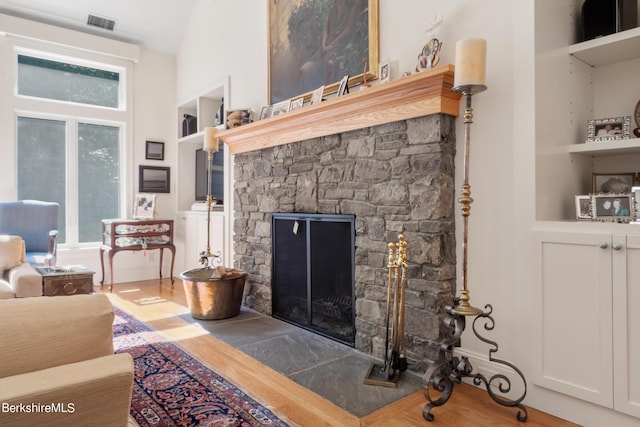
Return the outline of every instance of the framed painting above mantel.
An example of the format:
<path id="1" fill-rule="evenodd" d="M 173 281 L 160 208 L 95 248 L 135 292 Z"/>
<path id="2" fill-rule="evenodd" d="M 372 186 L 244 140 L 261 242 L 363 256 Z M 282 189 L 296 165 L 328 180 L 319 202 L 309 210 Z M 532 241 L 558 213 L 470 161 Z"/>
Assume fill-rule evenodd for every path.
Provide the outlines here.
<path id="1" fill-rule="evenodd" d="M 349 85 L 353 86 L 363 81 L 364 74 L 363 58 L 367 58 L 367 81 L 376 79 L 379 59 L 378 6 L 378 0 L 336 0 L 331 2 L 324 0 L 269 0 L 269 56 L 269 103 L 274 104 L 281 101 L 302 96 L 308 99 L 313 91 L 321 86 L 325 86 L 324 95 L 336 92 L 343 76 L 350 75 Z"/>

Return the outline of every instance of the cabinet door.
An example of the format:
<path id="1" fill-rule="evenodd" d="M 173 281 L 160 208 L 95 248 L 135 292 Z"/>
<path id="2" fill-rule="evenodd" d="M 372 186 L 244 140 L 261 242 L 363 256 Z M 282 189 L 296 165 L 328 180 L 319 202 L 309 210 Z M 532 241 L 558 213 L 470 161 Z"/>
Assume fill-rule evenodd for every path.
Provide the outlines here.
<path id="1" fill-rule="evenodd" d="M 207 249 L 207 241 L 208 243 L 207 234 L 207 213 L 198 213 L 194 215 L 196 223 L 195 230 L 195 242 L 198 255 Z M 212 247 L 211 251 L 215 253 Z"/>
<path id="2" fill-rule="evenodd" d="M 207 212 L 191 212 L 186 215 L 185 250 L 185 268 L 193 268 L 202 267 L 199 263 L 199 254 L 207 249 Z M 224 254 L 223 241 L 224 243 L 224 216 L 212 213 L 210 221 L 210 249 L 213 254 L 220 252 L 221 256 Z M 221 265 L 214 262 L 214 266 Z"/>
<path id="3" fill-rule="evenodd" d="M 185 258 L 184 263 L 185 269 L 190 269 L 199 267 L 199 261 L 198 254 L 206 248 L 198 244 L 200 243 L 197 239 L 197 229 L 198 215 L 196 214 L 189 213 L 185 215 Z"/>
<path id="4" fill-rule="evenodd" d="M 613 251 L 614 280 L 613 284 L 614 342 L 614 358 L 615 410 L 640 418 L 640 253 L 640 235 L 625 236 L 621 236 L 614 236 L 613 243 L 619 243 L 621 248 Z"/>
<path id="5" fill-rule="evenodd" d="M 538 232 L 536 236 L 537 293 L 536 310 L 538 316 L 535 334 L 536 338 L 536 365 L 534 381 L 538 385 L 608 407 L 613 407 L 612 348 L 612 319 L 611 238 L 610 234 L 585 233 Z"/>

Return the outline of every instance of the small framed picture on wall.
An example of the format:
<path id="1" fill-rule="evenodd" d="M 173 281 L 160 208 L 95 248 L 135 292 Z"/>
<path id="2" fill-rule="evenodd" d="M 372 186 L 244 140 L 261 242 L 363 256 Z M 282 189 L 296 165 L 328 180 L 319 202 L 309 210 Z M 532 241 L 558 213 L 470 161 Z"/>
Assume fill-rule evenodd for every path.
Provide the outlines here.
<path id="1" fill-rule="evenodd" d="M 170 193 L 170 167 L 159 167 L 140 165 L 139 168 L 139 192 L 162 193 Z"/>
<path id="2" fill-rule="evenodd" d="M 146 142 L 145 159 L 150 160 L 164 160 L 164 142 L 148 140 Z"/>

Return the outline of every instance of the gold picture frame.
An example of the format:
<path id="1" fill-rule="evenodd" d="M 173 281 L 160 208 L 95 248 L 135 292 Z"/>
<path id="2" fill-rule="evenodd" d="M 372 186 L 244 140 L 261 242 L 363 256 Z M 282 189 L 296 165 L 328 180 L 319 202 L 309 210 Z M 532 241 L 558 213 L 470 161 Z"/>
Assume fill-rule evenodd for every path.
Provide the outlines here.
<path id="1" fill-rule="evenodd" d="M 313 90 L 324 85 L 326 95 L 337 92 L 342 77 L 347 74 L 353 76 L 349 81 L 349 86 L 354 86 L 364 81 L 363 57 L 368 57 L 367 82 L 377 78 L 379 58 L 379 9 L 378 0 L 352 0 L 346 3 L 348 9 L 338 10 L 337 3 L 320 0 L 270 0 L 268 7 L 268 96 L 269 104 L 274 104 L 285 100 L 303 96 L 305 100 L 310 99 Z M 350 36 L 341 39 L 334 45 L 321 46 L 327 22 L 334 22 L 334 28 L 340 24 L 350 32 Z"/>

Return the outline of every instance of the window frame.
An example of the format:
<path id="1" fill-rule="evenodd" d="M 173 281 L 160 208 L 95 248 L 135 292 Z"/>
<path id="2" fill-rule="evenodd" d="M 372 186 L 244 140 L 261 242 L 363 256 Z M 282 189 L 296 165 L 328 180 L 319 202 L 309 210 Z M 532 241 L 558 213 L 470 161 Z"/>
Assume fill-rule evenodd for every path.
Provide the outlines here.
<path id="1" fill-rule="evenodd" d="M 132 116 L 133 95 L 132 91 L 133 62 L 108 56 L 67 47 L 53 46 L 46 43 L 34 41 L 12 40 L 13 73 L 13 126 L 14 174 L 15 191 L 17 196 L 17 178 L 18 174 L 17 155 L 17 117 L 29 117 L 65 121 L 67 128 L 66 136 L 67 160 L 77 162 L 77 131 L 79 123 L 113 126 L 120 127 L 120 152 L 119 217 L 125 217 L 129 209 L 133 192 L 130 188 L 133 180 Z M 116 72 L 120 73 L 119 84 L 119 107 L 115 108 L 22 95 L 18 94 L 18 55 L 24 55 Z M 98 247 L 100 242 L 79 243 L 78 205 L 78 187 L 69 187 L 70 178 L 77 180 L 77 165 L 75 171 L 73 177 L 66 171 L 67 189 L 66 243 L 60 245 L 60 249 Z M 70 130 L 69 119 L 75 122 Z"/>
<path id="2" fill-rule="evenodd" d="M 119 111 L 127 111 L 127 101 L 126 97 L 127 89 L 127 70 L 123 67 L 101 62 L 86 60 L 76 57 L 53 53 L 49 51 L 43 51 L 26 48 L 17 47 L 14 51 L 13 63 L 15 68 L 15 75 L 13 92 L 15 97 L 60 104 L 66 104 L 82 106 L 99 109 L 103 109 Z M 18 61 L 18 56 L 26 56 L 84 67 L 93 68 L 120 74 L 118 89 L 118 107 L 111 107 L 88 104 L 70 101 L 66 101 L 21 94 L 18 91 L 19 82 Z"/>

